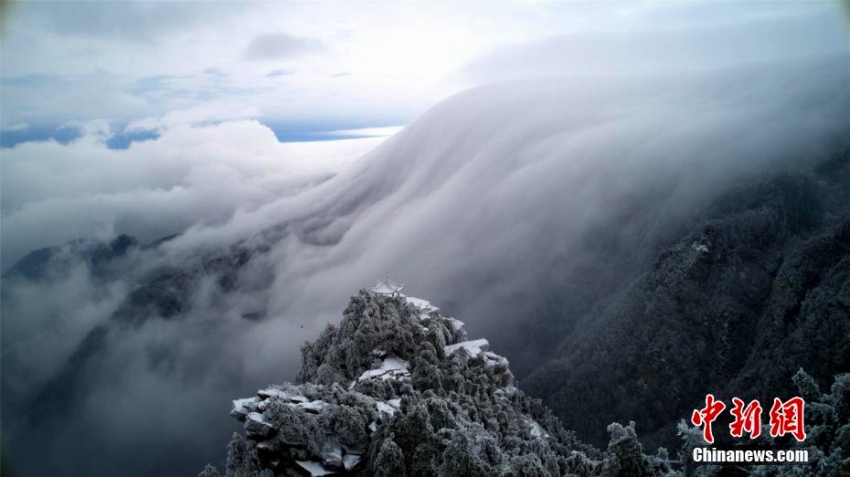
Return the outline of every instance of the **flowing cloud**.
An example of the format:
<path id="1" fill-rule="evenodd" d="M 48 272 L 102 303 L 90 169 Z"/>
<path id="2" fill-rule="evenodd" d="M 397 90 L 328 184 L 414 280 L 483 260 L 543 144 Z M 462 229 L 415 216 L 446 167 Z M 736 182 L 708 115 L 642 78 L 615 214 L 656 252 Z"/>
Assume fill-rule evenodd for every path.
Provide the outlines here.
<path id="1" fill-rule="evenodd" d="M 267 61 L 296 58 L 300 56 L 317 53 L 324 51 L 325 47 L 320 40 L 313 38 L 306 38 L 293 36 L 282 32 L 268 33 L 254 37 L 247 46 L 245 52 L 246 59 L 253 60 Z"/>
<path id="2" fill-rule="evenodd" d="M 279 77 L 291 75 L 295 73 L 295 70 L 291 69 L 287 69 L 286 68 L 282 69 L 278 69 L 271 71 L 265 75 L 267 76 L 265 77 Z"/>
<path id="3" fill-rule="evenodd" d="M 220 16 L 238 12 L 242 8 L 238 6 L 223 4 L 209 4 L 201 8 L 190 3 L 168 5 L 159 3 L 138 2 L 109 3 L 101 5 L 76 1 L 64 1 L 45 4 L 36 2 L 25 5 L 23 13 L 37 18 L 39 24 L 64 36 L 113 40 L 118 39 L 133 42 L 157 42 L 167 35 L 189 27 L 195 27 L 200 23 Z"/>
<path id="4" fill-rule="evenodd" d="M 344 116 L 351 124 L 378 125 L 409 122 L 435 102 L 469 85 L 441 85 L 441 78 L 473 56 L 497 44 L 525 41 L 563 31 L 562 16 L 546 14 L 550 6 L 500 3 L 488 7 L 487 22 L 481 21 L 477 3 L 455 5 L 378 2 L 356 5 L 346 2 L 243 2 L 214 4 L 131 1 L 96 4 L 84 2 L 22 3 L 4 31 L 0 127 L 27 122 L 37 129 L 53 128 L 69 120 L 108 120 L 115 128 L 142 117 L 161 117 L 173 111 L 217 104 L 222 98 L 260 109 L 262 117 L 277 121 L 333 122 Z M 343 81 L 332 76 L 341 72 L 351 72 Z M 569 14 L 581 17 L 582 7 Z"/>
<path id="5" fill-rule="evenodd" d="M 479 83 L 538 77 L 598 77 L 623 76 L 651 78 L 658 75 L 687 71 L 695 73 L 726 67 L 840 53 L 848 50 L 846 25 L 833 4 L 823 2 L 810 4 L 793 4 L 778 8 L 766 8 L 762 5 L 743 3 L 736 6 L 741 18 L 727 19 L 709 4 L 696 5 L 707 11 L 702 21 L 683 29 L 680 9 L 668 4 L 661 3 L 660 15 L 671 17 L 670 27 L 664 28 L 636 26 L 630 29 L 580 31 L 494 49 L 451 75 L 455 80 Z M 689 10 L 689 19 L 700 18 Z"/>
<path id="6" fill-rule="evenodd" d="M 559 292 L 576 295 L 604 288 L 610 275 L 626 276 L 631 262 L 652 255 L 649 246 L 697 215 L 715 196 L 738 181 L 782 169 L 850 132 L 847 53 L 835 53 L 844 43 L 813 34 L 811 42 L 765 59 L 754 53 L 735 60 L 735 51 L 725 51 L 696 66 L 665 61 L 662 50 L 639 75 L 622 74 L 618 63 L 630 57 L 628 41 L 612 40 L 611 62 L 588 62 L 580 74 L 567 74 L 551 61 L 564 37 L 529 43 L 528 62 L 508 46 L 461 70 L 472 82 L 503 81 L 454 95 L 393 136 L 315 144 L 281 144 L 270 129 L 254 119 L 253 102 L 223 102 L 133 116 L 126 131 L 156 131 L 160 136 L 117 151 L 106 147 L 113 123 L 82 121 L 83 136 L 69 143 L 31 142 L 3 149 L 2 228 L 3 268 L 29 250 L 79 237 L 131 233 L 146 242 L 181 230 L 183 234 L 153 249 L 135 250 L 112 265 L 110 286 L 81 266 L 69 266 L 40 286 L 4 279 L 2 292 L 4 433 L 12 436 L 14 462 L 26 475 L 81 474 L 185 475 L 218 458 L 234 425 L 226 415 L 230 397 L 249 394 L 269 382 L 291 380 L 299 361 L 299 346 L 328 323 L 337 322 L 349 296 L 386 273 L 463 320 L 472 334 L 490 338 L 496 350 L 525 366 L 541 357 L 519 340 L 522 322 L 553 280 Z M 102 347 L 88 358 L 66 390 L 77 393 L 71 414 L 35 426 L 24 420 L 45 382 L 62 377 L 68 356 L 83 348 L 97 329 L 107 329 Z M 131 293 L 145 286 L 178 295 L 185 307 L 172 317 L 151 316 L 130 326 L 115 317 Z M 372 106 L 378 98 L 408 98 L 384 86 L 357 101 L 341 99 L 335 114 Z M 515 19 L 552 32 L 548 7 L 536 6 Z M 519 67 L 547 80 L 510 81 Z M 613 243 L 622 256 L 612 258 L 598 242 Z M 564 64 L 582 65 L 581 47 L 571 49 L 577 56 Z M 267 63 L 255 73 L 269 83 Z M 295 73 L 286 79 L 307 89 Z M 241 44 L 229 54 L 242 59 Z M 611 7 L 596 7 L 589 19 Z M 341 66 L 316 76 L 326 79 Z M 756 26 L 763 16 L 745 17 Z M 714 24 L 723 33 L 727 20 Z"/>
<path id="7" fill-rule="evenodd" d="M 53 143 L 54 156 L 69 160 L 74 149 L 98 166 L 58 167 L 66 172 L 79 169 L 67 184 L 47 173 L 41 190 L 3 189 L 17 203 L 3 223 L 5 248 L 9 232 L 26 230 L 18 218 L 33 214 L 33 224 L 61 223 L 60 230 L 85 221 L 95 206 L 115 215 L 130 210 L 141 216 L 115 222 L 117 230 L 148 233 L 164 218 L 196 224 L 156 250 L 137 252 L 120 269 L 126 286 L 143 284 L 160 268 L 187 274 L 186 311 L 171 319 L 150 318 L 135 327 L 122 327 L 107 318 L 121 292 L 81 303 L 43 297 L 55 309 L 89 314 L 114 323 L 107 348 L 85 363 L 85 375 L 72 384 L 80 396 L 71 418 L 32 428 L 12 425 L 16 455 L 33 474 L 67 468 L 90 474 L 106 474 L 141 459 L 140 474 L 188 473 L 216 457 L 233 427 L 226 415 L 227 400 L 270 382 L 291 380 L 298 365 L 300 343 L 313 338 L 326 323 L 337 321 L 350 294 L 386 273 L 407 283 L 409 292 L 432 300 L 466 321 L 471 334 L 490 337 L 496 349 L 512 357 L 522 355 L 515 326 L 537 297 L 528 288 L 558 277 L 580 291 L 596 265 L 612 259 L 593 246 L 602 233 L 619 242 L 625 256 L 646 255 L 647 234 L 665 234 L 738 180 L 778 169 L 850 131 L 845 114 L 850 104 L 845 56 L 838 57 L 728 70 L 693 78 L 681 74 L 645 85 L 621 84 L 621 79 L 517 82 L 479 88 L 451 98 L 330 179 L 302 189 L 291 189 L 286 175 L 272 172 L 294 166 L 273 145 L 273 134 L 252 121 L 169 129 L 157 140 L 134 144 L 124 154 L 149 158 L 151 166 L 133 160 L 112 168 L 121 158 L 88 136 L 61 149 Z M 3 300 L 3 315 L 31 320 L 27 299 Z M 228 252 L 235 243 L 249 251 L 248 261 L 234 272 L 213 263 L 232 263 Z M 28 147 L 18 146 L 19 159 L 2 163 L 23 178 Z M 62 357 L 49 340 L 44 338 L 28 351 Z M 51 448 L 52 460 L 29 459 L 26 449 Z M 4 379 L 26 374 L 29 364 L 24 358 Z M 139 432 L 115 425 L 125 413 Z M 69 437 L 84 427 L 92 432 L 83 442 Z M 87 458 L 108 448 L 111 460 Z M 4 283 L 4 293 L 21 296 L 13 284 Z M 25 245 L 24 234 L 10 237 L 19 248 Z M 205 263 L 209 254 L 224 253 L 223 258 Z M 168 161 L 150 160 L 154 152 Z"/>
<path id="8" fill-rule="evenodd" d="M 3 230 L 2 258 L 4 271 L 29 251 L 92 235 L 96 230 L 113 230 L 137 236 L 143 242 L 186 230 L 191 225 L 224 223 L 238 210 L 250 210 L 296 192 L 313 183 L 325 180 L 380 142 L 382 138 L 351 140 L 331 144 L 287 145 L 279 142 L 272 131 L 255 120 L 233 120 L 211 125 L 192 125 L 195 120 L 213 118 L 206 114 L 190 111 L 132 124 L 130 128 L 154 128 L 161 134 L 157 139 L 132 143 L 127 150 L 110 150 L 106 144 L 111 134 L 108 124 L 97 122 L 80 125 L 83 136 L 64 146 L 53 141 L 22 144 L 3 152 L 2 226 Z"/>

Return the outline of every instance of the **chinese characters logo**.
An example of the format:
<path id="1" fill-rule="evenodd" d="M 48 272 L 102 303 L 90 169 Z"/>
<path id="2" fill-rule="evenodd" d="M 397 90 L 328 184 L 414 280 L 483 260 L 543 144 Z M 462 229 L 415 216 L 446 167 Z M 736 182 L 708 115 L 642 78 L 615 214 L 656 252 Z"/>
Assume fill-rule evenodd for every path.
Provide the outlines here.
<path id="1" fill-rule="evenodd" d="M 786 401 L 775 398 L 769 414 L 770 437 L 778 437 L 788 434 L 792 436 L 799 442 L 805 441 L 806 436 L 804 425 L 804 416 L 805 400 L 800 397 L 794 397 Z M 762 430 L 761 426 L 763 409 L 758 399 L 747 403 L 735 396 L 732 400 L 733 406 L 730 411 L 735 420 L 729 425 L 730 433 L 733 437 L 743 437 L 746 432 L 751 440 L 760 437 Z M 704 440 L 710 444 L 714 443 L 712 424 L 723 412 L 727 407 L 725 403 L 716 399 L 712 394 L 707 394 L 705 401 L 705 406 L 701 409 L 694 410 L 691 417 L 691 424 L 702 427 Z"/>

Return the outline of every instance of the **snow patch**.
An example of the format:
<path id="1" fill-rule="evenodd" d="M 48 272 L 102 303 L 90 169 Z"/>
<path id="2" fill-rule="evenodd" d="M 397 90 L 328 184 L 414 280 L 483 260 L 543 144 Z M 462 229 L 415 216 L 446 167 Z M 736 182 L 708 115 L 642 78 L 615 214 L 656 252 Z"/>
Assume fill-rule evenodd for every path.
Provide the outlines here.
<path id="1" fill-rule="evenodd" d="M 550 436 L 541 425 L 536 421 L 532 419 L 528 418 L 526 422 L 530 425 L 530 433 L 532 437 L 539 438 L 545 438 Z"/>
<path id="2" fill-rule="evenodd" d="M 366 371 L 358 378 L 358 381 L 362 381 L 368 379 L 372 379 L 379 378 L 383 380 L 390 379 L 403 379 L 410 376 L 409 367 L 408 362 L 394 357 L 383 360 L 383 361 L 379 368 Z"/>
<path id="3" fill-rule="evenodd" d="M 439 311 L 439 308 L 432 305 L 429 301 L 422 299 L 414 297 L 405 296 L 406 301 L 411 305 L 417 308 L 427 315 L 428 313 L 437 312 Z"/>
<path id="4" fill-rule="evenodd" d="M 360 455 L 353 454 L 349 454 L 343 457 L 343 465 L 346 470 L 351 470 L 359 464 L 362 459 Z"/>
<path id="5" fill-rule="evenodd" d="M 247 398 L 237 399 L 232 401 L 233 407 L 230 413 L 231 416 L 242 422 L 246 419 L 248 413 L 252 411 L 254 406 L 250 405 L 255 404 L 260 400 L 256 397 L 251 398 Z"/>
<path id="6" fill-rule="evenodd" d="M 299 466 L 305 470 L 310 473 L 310 475 L 315 477 L 320 476 L 329 475 L 334 473 L 334 471 L 326 469 L 321 463 L 312 461 L 295 461 Z"/>
<path id="7" fill-rule="evenodd" d="M 401 399 L 395 398 L 397 399 L 391 399 L 385 402 L 381 401 L 376 401 L 376 405 L 377 409 L 380 413 L 387 414 L 390 416 L 394 415 L 395 412 L 400 409 L 401 403 Z M 370 424 L 370 429 L 372 427 Z M 377 430 L 377 427 L 374 429 Z"/>
<path id="8" fill-rule="evenodd" d="M 444 350 L 446 356 L 449 356 L 456 351 L 462 349 L 467 353 L 469 357 L 475 357 L 483 353 L 489 346 L 489 342 L 485 339 L 477 339 L 479 340 L 467 341 L 445 346 Z"/>
<path id="9" fill-rule="evenodd" d="M 312 412 L 318 414 L 323 408 L 327 406 L 326 402 L 318 400 L 314 400 L 309 402 L 297 404 L 297 407 L 302 409 L 308 412 Z"/>
<path id="10" fill-rule="evenodd" d="M 273 426 L 269 423 L 265 421 L 263 414 L 256 412 L 250 412 L 247 416 L 244 426 L 247 435 L 253 437 L 253 436 L 268 437 L 274 432 Z"/>
<path id="11" fill-rule="evenodd" d="M 301 395 L 290 392 L 284 391 L 280 389 L 272 388 L 267 388 L 257 392 L 257 394 L 261 399 L 265 399 L 275 397 L 285 401 L 300 402 L 308 402 L 307 398 Z"/>

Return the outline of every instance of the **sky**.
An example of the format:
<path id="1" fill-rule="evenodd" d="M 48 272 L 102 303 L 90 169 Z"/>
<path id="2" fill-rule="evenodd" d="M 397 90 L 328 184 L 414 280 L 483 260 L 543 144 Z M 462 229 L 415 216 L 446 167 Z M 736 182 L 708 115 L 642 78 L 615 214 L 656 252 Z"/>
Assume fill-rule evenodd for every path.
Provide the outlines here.
<path id="1" fill-rule="evenodd" d="M 439 101 L 473 86 L 525 78 L 558 77 L 650 77 L 666 72 L 696 72 L 737 64 L 827 53 L 846 47 L 847 30 L 837 2 L 721 2 L 691 1 L 583 2 L 504 1 L 486 2 L 366 2 L 53 1 L 16 2 L 5 17 L 0 60 L 0 137 L 3 239 L 0 268 L 6 270 L 30 250 L 118 230 L 149 240 L 181 231 L 194 222 L 222 223 L 240 208 L 251 207 L 334 174 Z M 216 193 L 226 172 L 239 169 L 232 195 Z M 295 153 L 278 143 L 315 142 Z"/>
<path id="2" fill-rule="evenodd" d="M 811 16 L 836 7 L 832 2 L 781 2 L 768 8 L 757 3 L 684 1 L 590 2 L 479 2 L 404 2 L 370 1 L 363 2 L 55 1 L 32 0 L 13 4 L 2 42 L 2 142 L 6 147 L 26 140 L 52 137 L 64 142 L 76 136 L 84 123 L 98 119 L 109 123 L 113 147 L 124 147 L 134 139 L 150 139 L 163 128 L 179 123 L 206 123 L 231 119 L 257 119 L 273 129 L 280 140 L 327 139 L 329 131 L 362 127 L 405 125 L 439 100 L 473 85 L 527 72 L 529 63 L 541 60 L 522 55 L 522 49 L 541 41 L 553 42 L 543 53 L 549 65 L 581 58 L 557 46 L 564 36 L 655 31 L 662 25 L 666 31 L 724 26 L 734 29 L 758 20 L 763 25 L 795 17 L 804 22 Z M 795 31 L 772 30 L 770 36 L 758 38 L 773 50 L 810 48 L 816 41 L 795 42 Z M 590 42 L 576 45 L 585 55 L 615 50 L 589 36 Z M 831 32 L 808 28 L 806 33 L 822 39 Z M 698 45 L 682 45 L 680 60 Z M 724 50 L 723 38 L 712 50 Z M 762 54 L 756 47 L 742 53 Z M 597 57 L 613 62 L 607 53 Z"/>
<path id="3" fill-rule="evenodd" d="M 76 122 L 105 119 L 119 132 L 154 131 L 175 121 L 210 121 L 255 117 L 272 126 L 282 139 L 302 138 L 316 131 L 405 124 L 436 101 L 469 85 L 461 81 L 446 81 L 446 75 L 476 55 L 502 44 L 515 44 L 562 31 L 576 21 L 549 15 L 550 5 L 493 3 L 486 18 L 479 15 L 481 3 L 420 2 L 229 2 L 20 2 L 9 20 L 3 44 L 3 131 L 16 133 L 6 144 L 54 131 L 58 127 L 72 127 Z"/>
<path id="4" fill-rule="evenodd" d="M 16 443 L 23 456 L 51 448 L 50 462 L 27 458 L 35 476 L 66 465 L 86 475 L 110 475 L 130 462 L 138 475 L 188 475 L 222 452 L 234 424 L 227 415 L 229 401 L 268 383 L 290 380 L 299 366 L 298 346 L 337 319 L 349 296 L 386 273 L 466 322 L 469 330 L 512 358 L 525 351 L 513 335 L 536 286 L 556 276 L 559 293 L 583 294 L 588 270 L 607 261 L 595 246 L 599 230 L 613 230 L 624 251 L 701 207 L 732 181 L 772 169 L 848 130 L 848 30 L 840 5 L 834 2 L 722 2 L 693 0 L 677 2 L 114 2 L 21 2 L 4 22 L 0 76 L 0 224 L 3 271 L 31 250 L 83 238 L 110 238 L 125 232 L 144 242 L 183 232 L 158 249 L 133 252 L 116 280 L 105 287 L 81 265 L 42 284 L 3 281 L 3 375 L 26 402 L 53 378 L 95 325 L 107 324 L 128 293 L 161 267 L 197 271 L 203 252 L 228 250 L 235 243 L 256 247 L 254 258 L 239 271 L 234 290 L 219 293 L 214 270 L 199 277 L 181 320 L 149 320 L 134 330 L 115 329 L 105 358 L 91 365 L 85 396 L 69 423 L 50 437 L 33 428 Z M 646 204 L 651 213 L 636 214 L 634 203 Z M 255 322 L 241 317 L 254 312 L 265 317 Z M 112 424 L 128 421 L 132 434 Z M 170 368 L 156 359 L 171 355 Z"/>

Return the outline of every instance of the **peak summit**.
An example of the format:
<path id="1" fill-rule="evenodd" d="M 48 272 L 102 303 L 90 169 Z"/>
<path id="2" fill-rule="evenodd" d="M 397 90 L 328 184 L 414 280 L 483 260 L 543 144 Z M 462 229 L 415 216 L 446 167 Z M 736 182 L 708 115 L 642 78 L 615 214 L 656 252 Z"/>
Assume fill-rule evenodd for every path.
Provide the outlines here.
<path id="1" fill-rule="evenodd" d="M 600 452 L 579 442 L 542 404 L 515 387 L 507 359 L 491 351 L 487 339 L 469 340 L 462 322 L 444 315 L 426 300 L 367 289 L 352 298 L 339 325 L 328 325 L 315 342 L 302 346 L 302 367 L 294 383 L 269 386 L 251 397 L 234 400 L 231 416 L 244 423 L 244 435 L 234 433 L 227 459 L 226 476 L 283 475 L 561 475 L 578 472 L 602 461 L 590 461 Z M 220 475 L 211 465 L 201 475 L 207 477 Z"/>
<path id="2" fill-rule="evenodd" d="M 483 469 L 511 465 L 510 450 L 519 450 L 519 442 L 535 442 L 553 458 L 537 462 L 557 474 L 558 463 L 551 446 L 573 447 L 574 442 L 551 415 L 513 386 L 508 360 L 489 351 L 486 339 L 468 340 L 462 322 L 442 315 L 429 301 L 397 294 L 401 287 L 386 280 L 352 298 L 340 325 L 329 325 L 316 341 L 302 347 L 303 365 L 295 384 L 289 383 L 260 390 L 255 397 L 235 400 L 231 415 L 245 424 L 245 438 L 236 434 L 231 444 L 227 470 L 270 469 L 277 475 L 316 475 L 356 473 L 375 475 L 395 469 L 427 468 L 435 472 L 442 467 L 473 465 Z M 513 444 L 498 443 L 506 432 L 517 439 Z M 465 463 L 473 447 L 483 455 Z"/>

